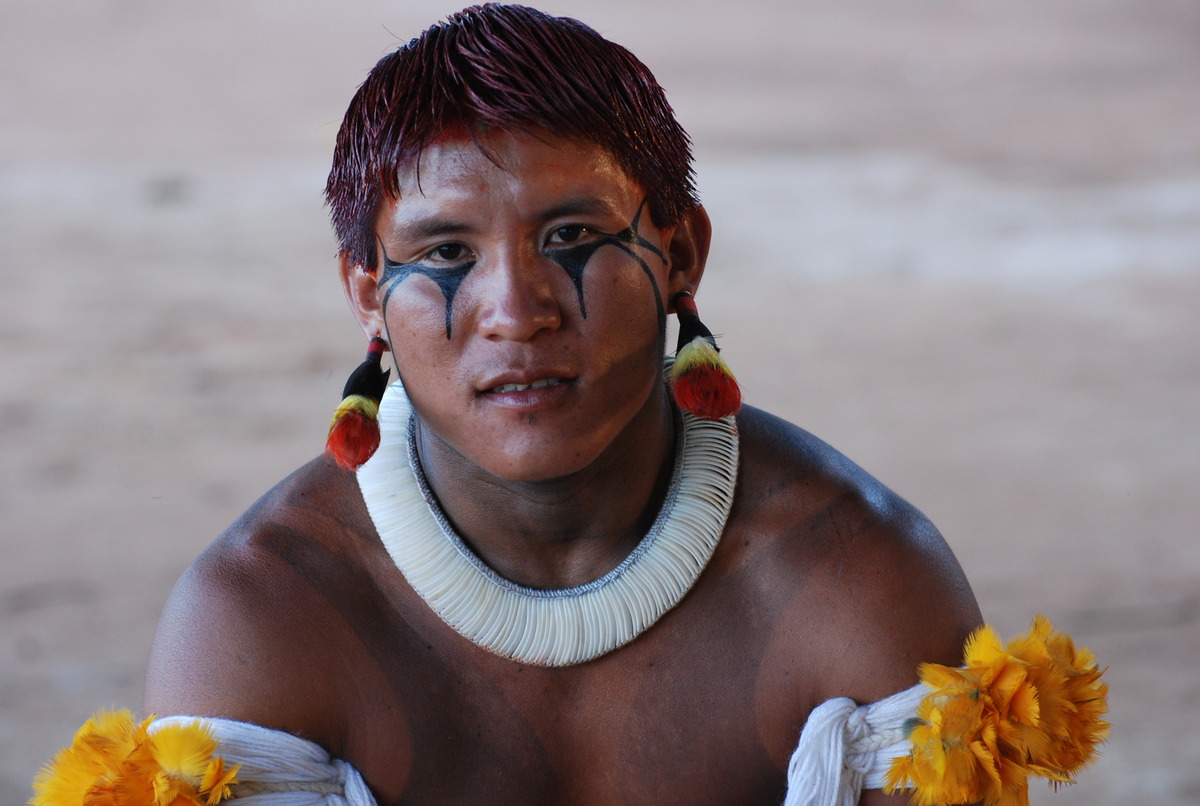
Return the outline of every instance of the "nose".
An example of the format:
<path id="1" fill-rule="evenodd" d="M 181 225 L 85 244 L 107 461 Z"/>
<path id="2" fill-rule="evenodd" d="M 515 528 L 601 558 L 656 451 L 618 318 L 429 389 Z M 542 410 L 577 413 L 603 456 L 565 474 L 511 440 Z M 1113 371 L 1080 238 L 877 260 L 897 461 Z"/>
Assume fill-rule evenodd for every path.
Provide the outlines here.
<path id="1" fill-rule="evenodd" d="M 551 270 L 556 267 L 540 255 L 515 250 L 499 256 L 491 266 L 485 267 L 478 288 L 477 327 L 479 334 L 490 340 L 530 341 L 542 333 L 556 330 L 562 325 L 562 309 L 558 296 L 558 279 Z"/>

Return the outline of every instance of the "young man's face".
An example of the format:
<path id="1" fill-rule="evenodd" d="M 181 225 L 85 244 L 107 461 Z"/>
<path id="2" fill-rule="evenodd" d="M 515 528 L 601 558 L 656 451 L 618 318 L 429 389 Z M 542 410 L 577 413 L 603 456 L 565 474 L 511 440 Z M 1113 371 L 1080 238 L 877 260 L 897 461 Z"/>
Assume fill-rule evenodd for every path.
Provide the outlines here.
<path id="1" fill-rule="evenodd" d="M 468 139 L 450 139 L 430 147 L 421 155 L 419 181 L 415 167 L 400 176 L 400 200 L 384 205 L 376 222 L 379 252 L 371 292 L 412 404 L 438 446 L 495 476 L 516 481 L 538 481 L 567 476 L 622 448 L 621 438 L 636 432 L 631 423 L 662 414 L 661 365 L 670 295 L 698 281 L 699 273 L 680 268 L 680 263 L 704 263 L 672 241 L 678 229 L 658 229 L 651 221 L 644 190 L 602 148 L 559 139 L 497 134 L 484 141 L 495 162 Z"/>

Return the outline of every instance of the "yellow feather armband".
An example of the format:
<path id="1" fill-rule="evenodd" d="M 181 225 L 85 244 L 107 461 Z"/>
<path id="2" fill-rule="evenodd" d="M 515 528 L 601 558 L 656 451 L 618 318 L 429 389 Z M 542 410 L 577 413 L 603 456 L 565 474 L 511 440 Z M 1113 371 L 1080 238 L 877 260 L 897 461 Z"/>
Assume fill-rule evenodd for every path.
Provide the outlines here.
<path id="1" fill-rule="evenodd" d="M 893 761 L 886 778 L 886 792 L 912 788 L 912 802 L 920 806 L 937 806 L 982 802 L 988 806 L 1028 806 L 1028 776 L 1046 777 L 1054 786 L 1067 782 L 1095 757 L 1097 745 L 1106 739 L 1110 726 L 1103 718 L 1107 710 L 1107 689 L 1093 655 L 1085 648 L 1076 648 L 1070 637 L 1055 631 L 1048 618 L 1037 616 L 1029 632 L 1004 645 L 992 627 L 982 627 L 967 640 L 961 669 L 925 663 L 920 669 L 921 681 L 931 688 L 918 707 L 917 716 L 908 726 L 912 752 Z"/>
<path id="2" fill-rule="evenodd" d="M 96 712 L 77 732 L 71 745 L 63 749 L 36 777 L 30 806 L 214 806 L 230 796 L 240 765 L 229 767 L 215 754 L 219 744 L 202 718 L 150 731 L 154 716 L 138 722 L 129 710 Z"/>

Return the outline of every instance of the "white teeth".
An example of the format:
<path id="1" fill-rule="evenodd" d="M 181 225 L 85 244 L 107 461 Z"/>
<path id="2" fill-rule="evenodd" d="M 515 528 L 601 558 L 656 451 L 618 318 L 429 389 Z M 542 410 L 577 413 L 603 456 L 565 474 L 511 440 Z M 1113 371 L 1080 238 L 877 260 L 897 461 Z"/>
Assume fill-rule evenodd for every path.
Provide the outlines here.
<path id="1" fill-rule="evenodd" d="M 491 391 L 496 393 L 517 392 L 526 390 L 531 388 L 536 389 L 544 388 L 560 384 L 561 380 L 557 378 L 546 378 L 536 380 L 530 384 L 504 384 L 493 388 Z"/>

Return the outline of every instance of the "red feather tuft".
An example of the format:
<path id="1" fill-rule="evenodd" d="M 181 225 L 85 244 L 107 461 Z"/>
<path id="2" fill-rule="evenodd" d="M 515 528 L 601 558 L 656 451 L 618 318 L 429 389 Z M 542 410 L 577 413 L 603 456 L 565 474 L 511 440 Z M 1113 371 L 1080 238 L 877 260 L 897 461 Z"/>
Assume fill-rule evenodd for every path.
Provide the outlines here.
<path id="1" fill-rule="evenodd" d="M 717 420 L 737 413 L 741 405 L 741 396 L 740 389 L 734 377 L 722 367 L 700 364 L 692 367 L 675 379 L 672 387 L 676 401 L 681 408 L 702 419 Z"/>
<path id="2" fill-rule="evenodd" d="M 348 410 L 337 417 L 330 430 L 326 445 L 326 451 L 339 466 L 351 470 L 355 470 L 369 459 L 379 447 L 380 433 L 378 422 L 373 418 L 358 410 Z"/>
<path id="3" fill-rule="evenodd" d="M 698 335 L 685 342 L 681 339 L 681 345 L 676 353 L 670 374 L 670 380 L 675 400 L 682 409 L 702 419 L 716 420 L 738 413 L 741 405 L 741 392 L 736 380 L 717 350 L 711 336 Z M 685 316 L 681 319 L 693 327 L 701 327 L 696 319 Z M 684 298 L 681 302 L 690 303 L 690 299 Z"/>

